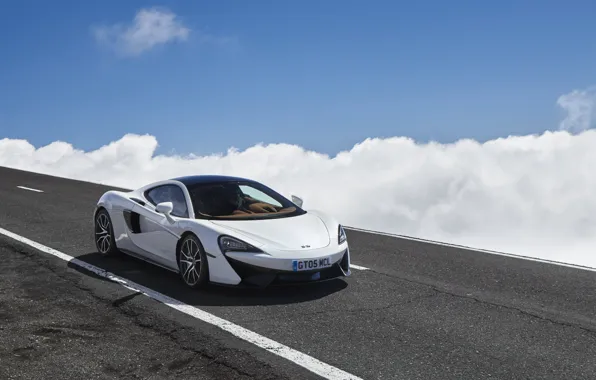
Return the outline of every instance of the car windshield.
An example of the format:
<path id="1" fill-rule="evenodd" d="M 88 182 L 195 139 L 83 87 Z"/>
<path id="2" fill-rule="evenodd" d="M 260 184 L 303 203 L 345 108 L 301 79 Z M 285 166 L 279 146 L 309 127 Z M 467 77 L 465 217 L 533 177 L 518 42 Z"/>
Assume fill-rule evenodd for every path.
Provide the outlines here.
<path id="1" fill-rule="evenodd" d="M 257 220 L 279 218 L 301 215 L 306 212 L 286 198 L 264 185 L 256 182 L 226 182 L 222 183 L 199 184 L 188 187 L 196 218 L 201 219 L 236 220 Z"/>

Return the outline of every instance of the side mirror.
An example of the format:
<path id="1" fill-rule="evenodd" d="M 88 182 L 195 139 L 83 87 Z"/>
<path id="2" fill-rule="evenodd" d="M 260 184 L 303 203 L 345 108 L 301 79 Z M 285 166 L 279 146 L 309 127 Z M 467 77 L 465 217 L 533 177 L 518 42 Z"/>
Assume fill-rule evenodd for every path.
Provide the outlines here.
<path id="1" fill-rule="evenodd" d="M 155 207 L 156 212 L 161 213 L 167 216 L 172 212 L 173 208 L 173 203 L 171 202 L 163 202 L 158 204 L 157 203 L 156 209 Z"/>
<path id="2" fill-rule="evenodd" d="M 298 207 L 302 207 L 303 203 L 303 199 L 295 195 L 291 195 L 291 199 L 293 203 L 297 205 Z"/>
<path id="3" fill-rule="evenodd" d="M 173 203 L 171 202 L 163 202 L 158 204 L 157 203 L 155 210 L 159 213 L 164 214 L 169 223 L 175 223 L 175 220 L 171 217 L 170 213 L 173 211 Z"/>

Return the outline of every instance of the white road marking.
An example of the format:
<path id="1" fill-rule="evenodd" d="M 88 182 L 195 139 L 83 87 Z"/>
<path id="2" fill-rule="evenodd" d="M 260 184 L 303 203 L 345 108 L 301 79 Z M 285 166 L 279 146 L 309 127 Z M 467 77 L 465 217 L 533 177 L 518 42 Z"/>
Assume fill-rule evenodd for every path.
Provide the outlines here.
<path id="1" fill-rule="evenodd" d="M 264 349 L 269 352 L 293 362 L 326 379 L 335 380 L 362 380 L 361 378 L 325 363 L 317 359 L 240 326 L 214 315 L 148 288 L 66 254 L 4 229 L 0 227 L 0 233 L 15 240 L 30 246 L 45 253 L 49 254 L 76 265 L 107 279 L 116 282 L 133 291 L 139 292 L 157 301 L 202 321 L 212 324 L 228 332 L 237 337 Z"/>
<path id="2" fill-rule="evenodd" d="M 350 263 L 350 268 L 351 268 L 359 270 L 368 270 L 369 268 L 357 265 Z"/>
<path id="3" fill-rule="evenodd" d="M 36 192 L 43 192 L 43 190 L 36 189 L 23 186 L 17 186 L 17 188 L 18 188 L 31 191 Z"/>
<path id="4" fill-rule="evenodd" d="M 352 230 L 365 233 L 392 237 L 407 240 L 423 242 L 423 243 L 436 245 L 483 253 L 503 256 L 525 260 L 572 268 L 576 269 L 596 272 L 596 268 L 550 260 L 515 254 L 490 250 L 477 248 L 442 242 L 429 240 L 408 236 L 363 229 L 354 227 L 343 226 L 347 230 Z"/>

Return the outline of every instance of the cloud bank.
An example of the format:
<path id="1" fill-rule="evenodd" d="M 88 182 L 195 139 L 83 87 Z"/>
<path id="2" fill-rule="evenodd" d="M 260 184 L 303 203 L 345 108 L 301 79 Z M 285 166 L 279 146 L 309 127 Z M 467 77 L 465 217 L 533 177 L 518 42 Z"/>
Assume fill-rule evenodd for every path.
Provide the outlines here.
<path id="1" fill-rule="evenodd" d="M 143 9 L 139 10 L 135 16 L 132 24 L 128 25 L 121 24 L 109 25 L 105 25 L 93 28 L 93 32 L 95 37 L 98 42 L 113 49 L 119 54 L 125 56 L 137 56 L 158 46 L 177 41 L 186 41 L 190 33 L 190 29 L 177 19 L 177 15 L 166 9 L 154 7 L 155 8 Z"/>
<path id="2" fill-rule="evenodd" d="M 576 91 L 559 99 L 559 104 L 568 111 L 568 118 L 560 124 L 563 130 L 546 132 L 540 135 L 514 136 L 481 143 L 466 138 L 451 144 L 418 143 L 406 137 L 370 138 L 333 157 L 287 144 L 257 145 L 243 151 L 231 149 L 224 154 L 205 156 L 154 155 L 159 141 L 153 136 L 127 134 L 120 139 L 93 151 L 85 152 L 65 142 L 57 142 L 37 148 L 24 140 L 0 139 L 0 165 L 60 176 L 131 188 L 166 177 L 207 173 L 240 175 L 260 180 L 286 194 L 295 193 L 305 198 L 305 208 L 320 209 L 335 214 L 345 225 L 526 255 L 596 267 L 596 130 L 589 129 L 594 99 L 586 92 Z"/>
<path id="3" fill-rule="evenodd" d="M 305 150 L 299 146 L 283 144 L 258 145 L 243 151 L 229 150 L 226 155 L 198 156 L 154 156 L 158 143 L 154 136 L 128 135 L 94 151 L 84 152 L 65 142 L 56 142 L 37 149 L 25 140 L 0 139 L 0 165 L 66 177 L 132 188 L 159 179 L 189 174 L 214 173 L 247 176 L 264 182 L 286 194 L 294 192 L 304 197 L 306 206 L 335 214 L 343 223 L 353 226 L 577 263 L 596 267 L 596 215 L 596 131 L 590 130 L 574 136 L 567 131 L 547 132 L 539 136 L 523 136 L 494 140 L 482 144 L 471 140 L 462 140 L 452 144 L 418 144 L 408 138 L 368 139 L 335 157 Z"/>

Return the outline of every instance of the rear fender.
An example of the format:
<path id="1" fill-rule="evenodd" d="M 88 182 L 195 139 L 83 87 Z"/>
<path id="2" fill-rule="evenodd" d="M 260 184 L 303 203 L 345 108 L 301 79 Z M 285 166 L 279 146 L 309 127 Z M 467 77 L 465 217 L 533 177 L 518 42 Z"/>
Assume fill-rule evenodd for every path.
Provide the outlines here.
<path id="1" fill-rule="evenodd" d="M 114 232 L 114 237 L 118 248 L 132 250 L 134 251 L 135 247 L 129 237 L 129 232 L 125 222 L 123 212 L 126 210 L 132 210 L 136 203 L 129 198 L 127 192 L 111 190 L 103 194 L 99 199 L 97 203 L 93 214 L 95 219 L 98 211 L 103 208 L 107 211 L 111 219 Z"/>

